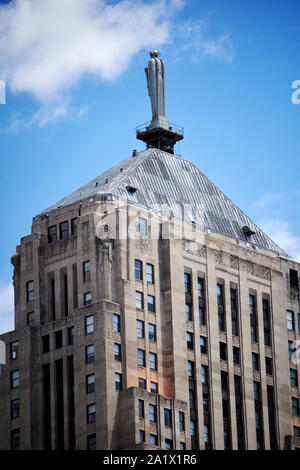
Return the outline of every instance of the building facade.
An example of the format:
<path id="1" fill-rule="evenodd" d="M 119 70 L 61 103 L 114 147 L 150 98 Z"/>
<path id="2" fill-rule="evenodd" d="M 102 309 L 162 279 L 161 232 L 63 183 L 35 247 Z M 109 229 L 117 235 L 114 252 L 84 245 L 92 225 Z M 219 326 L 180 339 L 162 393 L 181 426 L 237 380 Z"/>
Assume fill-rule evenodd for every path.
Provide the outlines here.
<path id="1" fill-rule="evenodd" d="M 160 150 L 150 149 L 137 153 L 54 207 L 34 218 L 31 234 L 23 238 L 13 258 L 15 299 L 15 330 L 0 337 L 6 346 L 6 362 L 0 374 L 0 449 L 128 449 L 132 448 L 195 449 L 281 449 L 298 447 L 300 441 L 299 390 L 298 386 L 299 368 L 293 359 L 295 343 L 299 338 L 299 265 L 291 260 L 248 219 L 241 220 L 240 237 L 227 234 L 231 229 L 226 222 L 237 222 L 244 215 L 227 199 L 220 200 L 222 193 L 204 188 L 205 177 L 188 161 Z M 192 178 L 202 178 L 203 188 L 201 195 L 205 214 L 213 199 L 222 212 L 211 214 L 210 229 L 189 220 L 190 205 L 182 219 L 173 215 L 178 207 L 169 200 L 186 200 Z M 159 207 L 150 201 L 153 195 L 167 205 Z M 163 212 L 163 207 L 173 208 L 171 216 Z M 216 230 L 221 221 L 225 228 L 223 234 Z M 244 226 L 253 227 L 246 235 Z"/>

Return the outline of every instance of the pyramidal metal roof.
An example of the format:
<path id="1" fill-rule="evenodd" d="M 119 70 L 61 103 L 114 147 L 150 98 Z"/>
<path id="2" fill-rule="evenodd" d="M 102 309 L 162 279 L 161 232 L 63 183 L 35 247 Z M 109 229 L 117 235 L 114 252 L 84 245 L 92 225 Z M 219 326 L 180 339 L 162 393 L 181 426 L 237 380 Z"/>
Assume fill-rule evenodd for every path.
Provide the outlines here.
<path id="1" fill-rule="evenodd" d="M 111 194 L 116 197 L 149 209 L 159 210 L 163 214 L 170 215 L 170 209 L 173 216 L 195 223 L 195 207 L 201 207 L 203 211 L 202 226 L 214 232 L 246 242 L 243 226 L 248 226 L 254 233 L 251 237 L 251 243 L 258 247 L 286 255 L 284 251 L 274 242 L 255 224 L 196 167 L 189 161 L 175 155 L 170 154 L 158 149 L 150 148 L 126 159 L 60 201 L 42 212 L 46 213 L 90 197 L 106 194 Z"/>

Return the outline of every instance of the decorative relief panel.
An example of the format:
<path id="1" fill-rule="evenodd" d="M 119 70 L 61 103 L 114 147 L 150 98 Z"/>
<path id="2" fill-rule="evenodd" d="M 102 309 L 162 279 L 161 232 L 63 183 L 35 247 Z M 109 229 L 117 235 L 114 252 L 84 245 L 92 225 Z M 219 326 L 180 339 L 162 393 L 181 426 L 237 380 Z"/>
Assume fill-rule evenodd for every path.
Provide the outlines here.
<path id="1" fill-rule="evenodd" d="M 207 327 L 203 325 L 200 325 L 200 334 L 206 336 L 207 336 Z"/>
<path id="2" fill-rule="evenodd" d="M 253 373 L 253 377 L 254 381 L 256 381 L 260 382 L 261 380 L 261 376 L 260 371 L 258 371 L 254 370 Z"/>
<path id="3" fill-rule="evenodd" d="M 219 265 L 223 266 L 228 267 L 235 270 L 239 270 L 239 258 L 228 253 L 221 251 L 217 251 L 216 250 L 215 255 L 216 264 Z"/>
<path id="4" fill-rule="evenodd" d="M 267 267 L 260 265 L 254 263 L 249 261 L 246 261 L 246 267 L 248 274 L 270 281 L 271 279 L 271 269 Z"/>
<path id="5" fill-rule="evenodd" d="M 259 344 L 255 342 L 250 343 L 252 344 L 252 352 L 258 353 L 259 355 Z"/>
<path id="6" fill-rule="evenodd" d="M 227 361 L 221 359 L 220 362 L 220 369 L 224 371 L 228 371 L 228 365 Z"/>
<path id="7" fill-rule="evenodd" d="M 265 355 L 269 357 L 272 357 L 272 348 L 269 346 L 265 346 Z"/>
<path id="8" fill-rule="evenodd" d="M 174 400 L 174 408 L 179 411 L 183 411 L 184 412 L 188 410 L 188 406 L 187 403 L 179 400 Z"/>
<path id="9" fill-rule="evenodd" d="M 219 331 L 219 340 L 223 342 L 227 342 L 227 334 L 224 332 Z"/>
<path id="10" fill-rule="evenodd" d="M 206 246 L 196 242 L 183 239 L 182 242 L 182 247 L 184 252 L 197 256 L 203 259 L 205 261 L 207 257 L 207 253 Z"/>
<path id="11" fill-rule="evenodd" d="M 238 336 L 233 335 L 232 338 L 232 344 L 237 347 L 241 346 L 240 345 L 240 341 Z"/>
<path id="12" fill-rule="evenodd" d="M 237 375 L 241 375 L 241 369 L 239 365 L 238 364 L 234 364 L 234 374 Z"/>
<path id="13" fill-rule="evenodd" d="M 208 358 L 207 354 L 201 354 L 201 363 L 205 365 L 208 365 Z"/>
<path id="14" fill-rule="evenodd" d="M 137 239 L 136 240 L 135 245 L 137 249 L 148 250 L 152 249 L 151 248 L 151 240 L 147 238 L 139 238 Z"/>
<path id="15" fill-rule="evenodd" d="M 274 384 L 274 380 L 272 376 L 270 375 L 266 375 L 266 381 L 267 385 L 273 386 Z"/>

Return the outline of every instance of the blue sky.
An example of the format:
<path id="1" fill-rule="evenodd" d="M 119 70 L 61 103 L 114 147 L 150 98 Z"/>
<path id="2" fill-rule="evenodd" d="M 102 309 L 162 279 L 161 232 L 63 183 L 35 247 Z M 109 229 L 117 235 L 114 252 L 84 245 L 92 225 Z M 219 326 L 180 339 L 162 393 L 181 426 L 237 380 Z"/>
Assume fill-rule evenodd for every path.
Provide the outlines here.
<path id="1" fill-rule="evenodd" d="M 300 104 L 292 104 L 292 83 L 300 78 L 300 2 L 296 0 L 163 0 L 136 1 L 74 0 L 34 0 L 8 1 L 0 0 L 0 79 L 6 82 L 6 105 L 0 105 L 0 180 L 1 188 L 0 211 L 0 332 L 12 328 L 12 298 L 10 258 L 21 237 L 30 233 L 33 216 L 129 155 L 133 149 L 143 150 L 143 144 L 135 139 L 135 127 L 152 118 L 144 71 L 150 49 L 159 48 L 166 63 L 166 105 L 168 120 L 185 126 L 185 138 L 177 147 L 177 152 L 194 163 L 248 215 L 257 223 L 295 259 L 300 260 L 299 178 L 300 162 Z"/>

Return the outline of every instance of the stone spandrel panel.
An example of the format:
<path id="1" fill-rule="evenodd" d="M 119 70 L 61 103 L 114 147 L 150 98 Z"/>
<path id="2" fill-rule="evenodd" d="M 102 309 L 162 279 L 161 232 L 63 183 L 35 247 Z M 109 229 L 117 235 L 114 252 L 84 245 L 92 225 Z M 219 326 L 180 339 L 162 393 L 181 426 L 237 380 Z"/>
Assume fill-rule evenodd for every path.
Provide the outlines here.
<path id="1" fill-rule="evenodd" d="M 245 266 L 246 270 L 249 275 L 254 276 L 267 281 L 271 281 L 271 268 L 265 266 L 259 265 L 250 261 L 245 261 Z"/>
<path id="2" fill-rule="evenodd" d="M 218 250 L 215 251 L 215 256 L 216 266 L 220 266 L 229 268 L 235 271 L 239 271 L 239 259 L 238 257 L 226 252 Z"/>
<path id="3" fill-rule="evenodd" d="M 193 255 L 199 258 L 202 262 L 206 263 L 207 255 L 207 250 L 206 246 L 201 244 L 194 241 L 183 239 L 182 241 L 182 245 L 183 253 Z"/>

